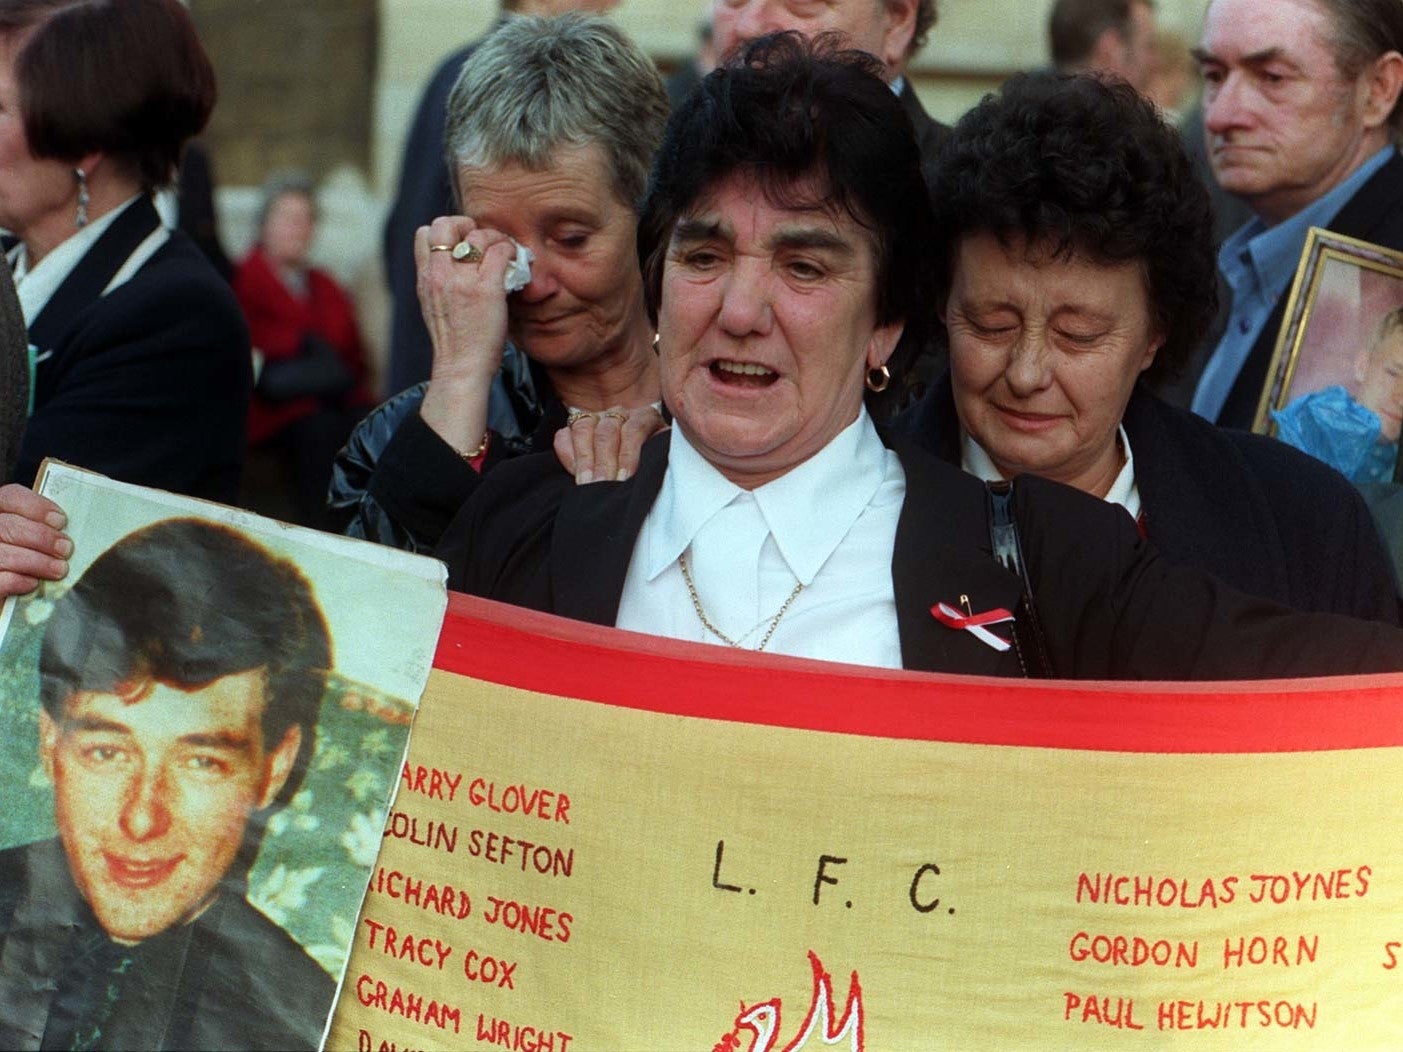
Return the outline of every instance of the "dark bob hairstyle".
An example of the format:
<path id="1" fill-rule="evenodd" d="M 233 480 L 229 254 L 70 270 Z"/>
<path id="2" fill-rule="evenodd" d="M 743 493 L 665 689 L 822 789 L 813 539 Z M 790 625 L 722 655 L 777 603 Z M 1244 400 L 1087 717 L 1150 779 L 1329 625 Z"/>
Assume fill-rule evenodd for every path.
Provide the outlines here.
<path id="1" fill-rule="evenodd" d="M 1137 263 L 1143 270 L 1152 325 L 1166 338 L 1145 378 L 1152 380 L 1174 375 L 1200 343 L 1217 310 L 1216 257 L 1213 244 L 1211 207 L 1207 192 L 1191 168 L 1178 132 L 1164 122 L 1152 105 L 1130 86 L 1085 75 L 1026 74 L 1012 77 L 998 94 L 990 95 L 960 120 L 942 151 L 931 193 L 943 245 L 938 289 L 943 303 L 951 285 L 953 258 L 963 238 L 983 233 L 993 234 L 1006 246 L 1017 241 L 1102 264 Z"/>
<path id="2" fill-rule="evenodd" d="M 74 163 L 89 153 L 101 151 L 131 172 L 148 192 L 171 182 L 184 143 L 203 129 L 212 110 L 216 93 L 214 72 L 187 11 L 178 0 L 7 0 L 0 4 L 0 38 L 22 41 L 15 70 L 24 127 L 30 150 L 36 157 Z"/>
<path id="3" fill-rule="evenodd" d="M 228 526 L 192 517 L 161 520 L 127 535 L 103 552 L 56 602 L 40 644 L 40 701 L 50 717 L 61 722 L 69 699 L 81 692 L 116 693 L 137 703 L 147 685 L 158 683 L 186 690 L 198 689 L 226 676 L 261 669 L 266 675 L 266 701 L 261 721 L 266 748 L 274 748 L 293 724 L 302 727 L 302 744 L 290 778 L 278 797 L 284 803 L 297 789 L 314 746 L 314 732 L 332 656 L 328 628 L 308 582 L 296 566 Z"/>
<path id="4" fill-rule="evenodd" d="M 872 233 L 876 248 L 876 311 L 878 324 L 905 321 L 907 333 L 901 347 L 920 348 L 933 320 L 931 251 L 933 222 L 912 127 L 891 88 L 880 78 L 881 64 L 865 52 L 842 49 L 841 38 L 825 33 L 809 41 L 791 31 L 762 37 L 750 43 L 728 64 L 710 73 L 668 121 L 641 211 L 638 244 L 647 310 L 656 325 L 665 253 L 676 223 L 687 216 L 707 192 L 736 172 L 753 177 L 769 201 L 778 207 L 819 206 L 843 211 Z M 898 379 L 909 362 L 891 361 L 890 370 Z"/>

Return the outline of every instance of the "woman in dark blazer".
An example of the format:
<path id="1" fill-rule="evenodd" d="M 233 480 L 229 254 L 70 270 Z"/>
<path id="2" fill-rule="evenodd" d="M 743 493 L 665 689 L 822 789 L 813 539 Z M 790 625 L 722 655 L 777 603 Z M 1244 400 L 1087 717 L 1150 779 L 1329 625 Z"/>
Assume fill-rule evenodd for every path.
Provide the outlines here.
<path id="1" fill-rule="evenodd" d="M 1016 77 L 961 119 L 942 156 L 932 200 L 946 242 L 937 286 L 950 341 L 951 369 L 893 429 L 948 462 L 991 480 L 1027 473 L 1049 477 L 1124 506 L 1163 556 L 1210 573 L 1239 590 L 1303 610 L 1333 612 L 1398 624 L 1400 602 L 1392 568 L 1361 495 L 1339 473 L 1274 439 L 1220 429 L 1155 397 L 1141 381 L 1175 371 L 1201 340 L 1215 307 L 1215 265 L 1208 198 L 1185 156 L 1179 135 L 1131 88 L 1088 77 Z"/>
<path id="2" fill-rule="evenodd" d="M 251 378 L 247 331 L 230 290 L 186 236 L 163 228 L 150 196 L 173 179 L 183 143 L 203 127 L 215 100 L 214 73 L 179 0 L 117 0 L 78 4 L 62 0 L 26 0 L 0 7 L 0 223 L 20 240 L 8 256 L 30 337 L 32 404 L 15 479 L 30 482 L 42 458 L 55 457 L 128 481 L 229 502 L 237 496 Z"/>

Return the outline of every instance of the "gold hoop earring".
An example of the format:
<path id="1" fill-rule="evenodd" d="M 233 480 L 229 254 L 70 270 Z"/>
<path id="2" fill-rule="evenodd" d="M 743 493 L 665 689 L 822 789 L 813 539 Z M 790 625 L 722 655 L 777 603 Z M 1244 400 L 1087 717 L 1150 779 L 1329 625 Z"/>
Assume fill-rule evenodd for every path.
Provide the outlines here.
<path id="1" fill-rule="evenodd" d="M 891 376 L 888 368 L 885 364 L 879 367 L 867 370 L 865 383 L 868 390 L 874 393 L 882 393 L 888 388 Z"/>

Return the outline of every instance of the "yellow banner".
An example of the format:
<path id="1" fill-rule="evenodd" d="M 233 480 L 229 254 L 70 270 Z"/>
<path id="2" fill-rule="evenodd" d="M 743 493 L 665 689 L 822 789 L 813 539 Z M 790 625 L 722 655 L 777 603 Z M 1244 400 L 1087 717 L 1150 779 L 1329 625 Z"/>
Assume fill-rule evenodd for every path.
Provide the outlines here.
<path id="1" fill-rule="evenodd" d="M 1403 1030 L 1403 676 L 1215 690 L 1015 683 L 858 670 L 642 639 L 454 599 L 362 915 L 328 1046 L 336 1049 L 707 1050 L 990 1048 L 1398 1048 Z"/>

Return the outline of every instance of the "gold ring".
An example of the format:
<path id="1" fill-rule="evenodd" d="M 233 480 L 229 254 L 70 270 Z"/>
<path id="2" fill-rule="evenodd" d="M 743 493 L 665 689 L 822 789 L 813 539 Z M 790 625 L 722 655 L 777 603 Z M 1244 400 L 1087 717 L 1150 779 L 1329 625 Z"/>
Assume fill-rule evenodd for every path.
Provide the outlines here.
<path id="1" fill-rule="evenodd" d="M 452 247 L 451 251 L 454 260 L 463 262 L 476 263 L 483 259 L 484 252 L 466 240 L 462 240 Z"/>
<path id="2" fill-rule="evenodd" d="M 627 414 L 618 410 L 609 409 L 598 414 L 601 419 L 610 418 L 618 420 L 621 422 L 627 422 L 628 418 Z"/>
<path id="3" fill-rule="evenodd" d="M 578 409 L 571 409 L 568 414 L 567 419 L 567 427 L 571 426 L 582 419 L 591 418 L 597 419 L 599 414 L 595 412 Z"/>
<path id="4" fill-rule="evenodd" d="M 447 245 L 432 244 L 428 247 L 430 252 L 451 252 L 454 247 Z"/>

